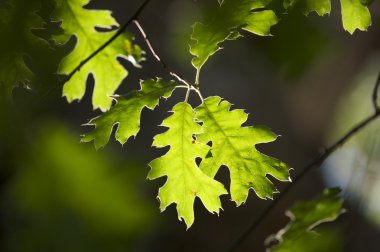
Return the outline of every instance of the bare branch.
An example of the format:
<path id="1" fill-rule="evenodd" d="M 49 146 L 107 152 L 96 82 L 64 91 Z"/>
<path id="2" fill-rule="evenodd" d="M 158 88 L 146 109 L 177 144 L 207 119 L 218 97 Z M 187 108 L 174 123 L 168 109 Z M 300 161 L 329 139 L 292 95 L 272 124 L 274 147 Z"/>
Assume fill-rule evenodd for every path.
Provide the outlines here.
<path id="1" fill-rule="evenodd" d="M 140 32 L 143 37 L 144 40 L 155 59 L 161 64 L 163 68 L 169 72 L 169 74 L 176 78 L 179 81 L 189 86 L 191 86 L 191 84 L 178 74 L 177 74 L 171 70 L 168 66 L 158 55 L 154 49 L 149 39 L 144 30 L 136 18 L 135 20 L 133 20 L 134 23 Z"/>
<path id="2" fill-rule="evenodd" d="M 324 161 L 337 149 L 345 143 L 352 137 L 357 133 L 362 130 L 368 125 L 379 117 L 380 117 L 380 111 L 379 106 L 377 103 L 377 92 L 379 88 L 380 84 L 380 72 L 379 76 L 375 85 L 372 98 L 375 109 L 375 113 L 359 123 L 328 148 L 327 148 L 320 154 L 314 158 L 311 162 L 300 170 L 302 171 L 293 178 L 293 183 L 288 184 L 274 201 L 270 202 L 270 204 L 258 217 L 248 228 L 245 232 L 243 232 L 233 244 L 228 251 L 232 252 L 236 250 L 240 244 L 244 242 L 248 237 L 261 223 L 272 211 L 290 190 L 302 180 L 308 173 L 314 167 L 318 166 Z"/>
<path id="3" fill-rule="evenodd" d="M 192 86 L 191 89 L 195 91 L 198 95 L 202 102 L 203 104 L 204 100 L 204 99 L 198 87 L 199 86 Z"/>

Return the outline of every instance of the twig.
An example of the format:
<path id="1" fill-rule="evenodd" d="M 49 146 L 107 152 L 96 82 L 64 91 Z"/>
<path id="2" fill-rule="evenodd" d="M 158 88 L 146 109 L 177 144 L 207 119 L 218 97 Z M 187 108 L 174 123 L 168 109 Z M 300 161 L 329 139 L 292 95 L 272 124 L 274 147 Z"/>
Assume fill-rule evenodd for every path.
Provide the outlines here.
<path id="1" fill-rule="evenodd" d="M 192 84 L 180 75 L 171 70 L 171 68 L 167 65 L 163 59 L 159 57 L 156 51 L 153 47 L 149 39 L 149 38 L 144 30 L 138 20 L 133 20 L 134 23 L 140 32 L 151 53 L 153 56 L 170 75 L 174 77 L 179 81 L 183 83 L 189 87 L 188 91 L 193 90 L 197 93 L 202 102 L 202 104 L 204 100 L 202 95 L 197 84 Z M 189 92 L 186 93 L 185 101 L 187 101 L 189 96 Z"/>
<path id="2" fill-rule="evenodd" d="M 151 0 L 145 0 L 141 5 L 136 11 L 131 18 L 128 19 L 118 30 L 113 36 L 95 51 L 85 59 L 73 70 L 61 81 L 62 84 L 70 80 L 73 75 L 78 71 L 89 61 L 94 57 L 100 52 L 103 50 L 119 36 L 123 33 L 127 26 L 134 20 L 138 18 L 143 10 L 150 1 Z"/>
<path id="3" fill-rule="evenodd" d="M 190 96 L 191 86 L 188 86 L 188 90 L 187 88 L 185 99 L 184 102 L 188 102 L 189 94 Z"/>
<path id="4" fill-rule="evenodd" d="M 198 87 L 199 86 L 191 86 L 191 89 L 195 91 L 198 95 L 202 102 L 203 103 L 204 103 L 204 99 Z"/>
<path id="5" fill-rule="evenodd" d="M 230 252 L 235 251 L 238 246 L 244 241 L 245 241 L 251 232 L 256 229 L 256 228 L 271 212 L 291 189 L 301 181 L 308 173 L 314 167 L 321 164 L 324 161 L 337 149 L 358 132 L 364 128 L 379 117 L 380 117 L 380 111 L 379 107 L 377 103 L 377 92 L 379 88 L 380 83 L 380 72 L 379 77 L 375 85 L 373 95 L 373 102 L 375 109 L 375 113 L 365 119 L 359 123 L 337 141 L 312 160 L 312 161 L 303 168 L 299 174 L 295 175 L 295 178 L 293 179 L 293 183 L 288 184 L 283 190 L 281 194 L 279 194 L 278 198 L 271 202 L 271 203 L 259 216 L 249 227 L 246 231 L 242 233 L 239 237 L 233 244 L 228 251 Z"/>
<path id="6" fill-rule="evenodd" d="M 171 70 L 168 66 L 158 55 L 154 49 L 149 39 L 144 30 L 136 18 L 135 20 L 133 20 L 134 23 L 140 32 L 142 36 L 150 51 L 156 60 L 160 63 L 163 68 L 169 72 L 169 74 L 176 78 L 179 81 L 185 84 L 186 85 L 191 86 L 191 84 L 178 74 L 177 74 Z"/>

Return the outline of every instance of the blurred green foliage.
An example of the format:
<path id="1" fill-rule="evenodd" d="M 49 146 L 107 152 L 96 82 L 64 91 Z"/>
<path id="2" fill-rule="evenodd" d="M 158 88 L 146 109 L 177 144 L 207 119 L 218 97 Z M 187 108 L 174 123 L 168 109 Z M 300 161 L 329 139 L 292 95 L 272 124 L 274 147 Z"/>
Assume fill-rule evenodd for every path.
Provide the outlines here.
<path id="1" fill-rule="evenodd" d="M 118 162 L 116 158 L 105 153 L 98 153 L 89 146 L 82 146 L 74 136 L 59 123 L 45 123 L 27 148 L 26 156 L 20 157 L 17 161 L 17 171 L 13 176 L 6 189 L 5 200 L 10 206 L 7 220 L 3 220 L 9 228 L 5 234 L 5 251 L 126 251 L 133 243 L 134 239 L 152 224 L 152 206 L 145 201 L 136 185 L 134 173 L 138 172 L 136 165 Z"/>
<path id="2" fill-rule="evenodd" d="M 277 73 L 281 73 L 285 77 L 289 79 L 295 79 L 305 73 L 319 57 L 321 57 L 333 39 L 331 36 L 327 36 L 327 31 L 323 29 L 323 26 L 316 25 L 311 18 L 306 17 L 300 13 L 296 12 L 293 12 L 283 16 L 281 22 L 272 28 L 273 37 L 263 39 L 258 45 L 260 52 L 267 56 L 270 62 L 275 68 Z"/>

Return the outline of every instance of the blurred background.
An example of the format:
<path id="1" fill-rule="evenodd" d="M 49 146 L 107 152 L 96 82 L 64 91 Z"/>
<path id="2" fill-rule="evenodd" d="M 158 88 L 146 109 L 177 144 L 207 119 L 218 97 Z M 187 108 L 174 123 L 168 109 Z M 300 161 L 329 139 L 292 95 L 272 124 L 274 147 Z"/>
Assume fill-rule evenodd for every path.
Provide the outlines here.
<path id="1" fill-rule="evenodd" d="M 237 208 L 227 196 L 222 197 L 223 210 L 219 217 L 208 213 L 198 199 L 195 204 L 195 223 L 187 232 L 183 222 L 178 221 L 174 204 L 161 214 L 158 209 L 157 190 L 166 180 L 147 181 L 148 162 L 166 151 L 150 148 L 153 136 L 164 129 L 157 126 L 168 115 L 167 111 L 184 95 L 180 91 L 154 111 L 143 110 L 140 134 L 123 146 L 113 141 L 103 150 L 95 151 L 93 144 L 79 144 L 80 135 L 91 129 L 80 126 L 100 113 L 92 110 L 91 101 L 93 78 L 88 79 L 86 96 L 79 102 L 68 104 L 62 96 L 55 71 L 61 58 L 73 49 L 75 38 L 63 47 L 47 49 L 28 46 L 25 61 L 36 75 L 37 91 L 20 88 L 13 89 L 13 103 L 0 96 L 0 251 L 13 251 L 226 251 L 271 202 L 258 199 L 251 190 L 247 203 Z M 258 146 L 261 151 L 284 161 L 294 168 L 292 175 L 296 174 L 320 152 L 322 148 L 332 143 L 360 121 L 372 113 L 371 95 L 380 67 L 380 2 L 376 0 L 370 8 L 373 24 L 367 32 L 356 32 L 352 36 L 342 29 L 339 1 L 334 1 L 331 16 L 319 17 L 313 12 L 308 18 L 296 11 L 281 16 L 281 22 L 272 29 L 273 37 L 259 37 L 244 32 L 244 38 L 223 44 L 224 49 L 212 57 L 203 68 L 200 85 L 204 96 L 219 95 L 250 114 L 249 125 L 265 124 L 282 137 L 274 143 Z M 275 233 L 289 221 L 284 212 L 298 200 L 310 199 L 328 186 L 342 186 L 348 212 L 332 224 L 324 224 L 318 246 L 307 246 L 315 251 L 380 251 L 380 128 L 380 121 L 375 121 L 336 152 L 319 168 L 314 170 L 288 193 L 272 213 L 250 235 L 235 251 L 265 251 L 264 240 L 269 235 Z M 215 0 L 194 1 L 190 0 L 151 1 L 139 18 L 159 56 L 177 72 L 192 80 L 195 74 L 188 49 L 191 26 L 217 4 Z M 122 94 L 139 87 L 139 80 L 156 77 L 171 78 L 152 57 L 136 28 L 132 24 L 127 30 L 136 35 L 136 41 L 147 53 L 142 69 L 134 69 L 128 62 L 120 59 L 130 73 L 117 92 Z M 111 9 L 119 23 L 125 23 L 142 2 L 135 0 L 93 0 L 86 8 Z M 216 177 L 229 187 L 228 170 L 223 167 Z M 46 5 L 39 13 L 47 21 L 53 6 Z M 34 31 L 37 35 L 48 38 L 47 31 Z M 57 25 L 47 24 L 48 29 L 58 33 Z M 195 95 L 189 101 L 195 106 L 200 103 Z M 284 184 L 274 181 L 280 192 Z M 274 2 L 276 8 L 282 12 L 281 8 Z"/>

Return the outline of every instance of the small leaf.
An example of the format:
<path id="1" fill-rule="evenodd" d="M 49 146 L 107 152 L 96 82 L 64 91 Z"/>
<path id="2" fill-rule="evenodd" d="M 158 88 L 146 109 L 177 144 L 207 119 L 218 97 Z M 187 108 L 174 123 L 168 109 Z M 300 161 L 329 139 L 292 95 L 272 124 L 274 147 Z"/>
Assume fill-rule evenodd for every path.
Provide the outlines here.
<path id="1" fill-rule="evenodd" d="M 278 20 L 273 11 L 269 10 L 259 11 L 258 9 L 265 7 L 271 0 L 239 0 L 241 1 L 232 0 L 218 1 L 221 5 L 216 12 L 212 15 L 203 23 L 196 22 L 193 26 L 193 32 L 191 38 L 193 41 L 190 46 L 190 53 L 195 56 L 192 61 L 193 66 L 199 71 L 208 58 L 220 49 L 219 44 L 226 40 L 231 40 L 241 36 L 237 36 L 239 27 L 255 34 L 263 36 L 270 35 L 270 27 L 276 24 Z"/>
<path id="2" fill-rule="evenodd" d="M 161 97 L 167 99 L 172 93 L 176 85 L 174 82 L 165 82 L 160 79 L 156 80 L 149 80 L 141 81 L 141 89 L 138 91 L 133 91 L 124 96 L 119 97 L 115 97 L 117 102 L 116 105 L 102 115 L 91 120 L 87 125 L 94 125 L 95 129 L 91 132 L 87 134 L 82 138 L 81 142 L 89 142 L 94 140 L 96 149 L 98 149 L 105 146 L 108 142 L 114 125 L 119 124 L 116 133 L 116 138 L 122 145 L 132 136 L 136 136 L 140 128 L 140 118 L 142 110 L 145 106 L 152 111 L 157 106 Z"/>
<path id="3" fill-rule="evenodd" d="M 162 126 L 170 128 L 165 132 L 154 137 L 153 146 L 160 148 L 170 146 L 169 151 L 163 156 L 154 160 L 150 163 L 151 169 L 148 176 L 149 179 L 155 179 L 163 176 L 167 176 L 167 181 L 159 190 L 158 197 L 161 203 L 160 208 L 162 212 L 173 203 L 177 203 L 178 218 L 184 220 L 188 228 L 194 223 L 194 210 L 193 208 L 195 197 L 199 197 L 208 211 L 218 213 L 221 208 L 221 204 L 219 196 L 227 193 L 223 185 L 217 181 L 204 174 L 198 167 L 195 160 L 198 157 L 204 158 L 210 149 L 207 145 L 199 143 L 193 139 L 193 134 L 198 134 L 202 132 L 202 127 L 195 122 L 195 117 L 193 109 L 189 104 L 182 102 L 174 106 L 172 115 L 163 121 Z"/>
<path id="4" fill-rule="evenodd" d="M 342 20 L 344 29 L 348 31 L 349 33 L 353 34 L 356 29 L 363 30 L 361 31 L 366 31 L 371 24 L 371 17 L 370 13 L 368 9 L 365 5 L 362 4 L 360 0 L 341 0 L 342 16 Z"/>
<path id="5" fill-rule="evenodd" d="M 337 188 L 332 188 L 330 189 L 325 189 L 322 194 L 311 200 L 297 203 L 291 210 L 286 212 L 286 214 L 291 220 L 285 228 L 281 229 L 278 233 L 267 238 L 266 243 L 268 244 L 274 241 L 279 243 L 268 250 L 270 251 L 277 252 L 287 252 L 298 251 L 296 248 L 299 242 L 306 239 L 317 239 L 317 236 L 313 229 L 322 223 L 334 221 L 345 211 L 342 210 L 343 200 L 337 197 L 341 190 Z"/>
<path id="6" fill-rule="evenodd" d="M 138 62 L 142 60 L 142 50 L 137 46 L 132 44 L 132 36 L 127 33 L 123 33 L 88 62 L 65 83 L 63 90 L 63 94 L 70 103 L 74 100 L 79 100 L 85 95 L 86 81 L 90 73 L 94 75 L 95 83 L 92 101 L 94 109 L 98 108 L 104 111 L 108 110 L 111 106 L 112 100 L 109 96 L 114 94 L 116 90 L 128 73 L 118 61 L 116 57 L 122 57 L 129 61 L 137 67 L 139 67 Z M 71 73 L 80 63 L 94 52 L 113 36 L 117 31 L 98 32 L 95 28 L 110 29 L 118 25 L 117 21 L 111 16 L 111 12 L 106 10 L 90 10 L 83 7 L 88 4 L 91 0 L 54 0 L 58 3 L 53 14 L 53 20 L 62 21 L 62 26 L 64 33 L 54 37 L 55 41 L 59 43 L 65 43 L 73 36 L 77 37 L 77 42 L 73 51 L 65 58 L 62 61 L 59 68 L 59 73 L 67 75 Z"/>
<path id="7" fill-rule="evenodd" d="M 231 104 L 226 101 L 221 101 L 221 97 L 208 97 L 196 110 L 196 115 L 198 120 L 203 122 L 204 132 L 197 135 L 198 141 L 205 143 L 212 141 L 212 156 L 203 160 L 200 167 L 208 176 L 214 177 L 217 172 L 222 165 L 226 165 L 230 169 L 231 183 L 230 191 L 232 200 L 239 205 L 245 202 L 250 188 L 253 188 L 256 194 L 261 198 L 272 198 L 273 193 L 278 192 L 267 177 L 268 174 L 281 181 L 290 181 L 289 174 L 289 167 L 284 163 L 278 160 L 262 154 L 255 149 L 255 145 L 274 141 L 277 137 L 267 128 L 263 126 L 247 127 L 240 126 L 246 122 L 248 115 L 242 110 L 230 110 Z"/>

